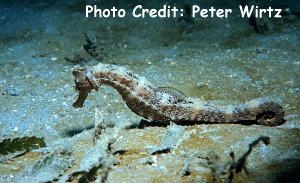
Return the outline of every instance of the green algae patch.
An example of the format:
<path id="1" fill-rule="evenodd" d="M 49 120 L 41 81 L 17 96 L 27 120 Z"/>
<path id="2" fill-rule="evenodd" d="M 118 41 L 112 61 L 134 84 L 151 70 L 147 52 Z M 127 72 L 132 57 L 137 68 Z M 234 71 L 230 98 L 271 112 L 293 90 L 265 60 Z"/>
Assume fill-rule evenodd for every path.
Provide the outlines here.
<path id="1" fill-rule="evenodd" d="M 36 149 L 41 148 L 46 146 L 46 144 L 43 138 L 39 138 L 34 136 L 30 137 L 25 137 L 11 138 L 5 139 L 1 142 L 0 143 L 0 155 L 5 155 L 19 151 L 23 151 L 28 152 L 33 149 Z"/>

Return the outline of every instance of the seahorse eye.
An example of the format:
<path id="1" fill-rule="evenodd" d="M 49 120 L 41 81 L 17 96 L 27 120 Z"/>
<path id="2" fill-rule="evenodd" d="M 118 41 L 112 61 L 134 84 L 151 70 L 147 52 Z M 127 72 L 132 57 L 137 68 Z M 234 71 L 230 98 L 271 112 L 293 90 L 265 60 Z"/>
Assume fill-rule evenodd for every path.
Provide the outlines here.
<path id="1" fill-rule="evenodd" d="M 73 76 L 77 77 L 80 72 L 76 69 L 74 69 L 72 73 Z"/>

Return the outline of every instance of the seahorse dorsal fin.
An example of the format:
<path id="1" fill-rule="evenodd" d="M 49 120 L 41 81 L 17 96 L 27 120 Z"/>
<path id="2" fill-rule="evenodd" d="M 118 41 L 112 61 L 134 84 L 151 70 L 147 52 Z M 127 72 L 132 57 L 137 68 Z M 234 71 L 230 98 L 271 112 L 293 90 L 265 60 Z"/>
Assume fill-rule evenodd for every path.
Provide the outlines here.
<path id="1" fill-rule="evenodd" d="M 179 101 L 184 101 L 186 97 L 186 95 L 184 93 L 177 89 L 170 87 L 159 87 L 156 89 L 160 92 L 167 93 L 174 97 L 175 98 Z"/>

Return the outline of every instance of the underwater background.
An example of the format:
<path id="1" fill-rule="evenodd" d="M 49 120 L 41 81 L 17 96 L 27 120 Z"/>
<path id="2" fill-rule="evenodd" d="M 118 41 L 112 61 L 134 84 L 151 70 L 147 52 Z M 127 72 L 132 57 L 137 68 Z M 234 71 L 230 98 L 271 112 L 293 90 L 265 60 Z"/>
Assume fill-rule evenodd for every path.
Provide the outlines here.
<path id="1" fill-rule="evenodd" d="M 0 182 L 296 182 L 300 179 L 300 2 L 296 0 L 283 1 L 279 0 L 254 1 L 224 0 L 214 1 L 196 0 L 172 1 L 114 0 L 110 1 L 90 0 L 0 0 L 0 178 Z M 171 91 L 181 91 L 186 96 L 192 97 L 222 105 L 239 105 L 251 100 L 265 98 L 278 103 L 283 107 L 285 114 L 283 124 L 273 127 L 254 124 L 231 124 L 205 123 L 172 125 L 151 124 L 141 128 L 140 124 L 148 122 L 130 110 L 116 90 L 107 86 L 101 86 L 98 92 L 91 92 L 82 108 L 76 109 L 72 105 L 78 97 L 72 72 L 75 67 L 90 67 L 98 63 L 111 64 L 126 68 L 150 81 L 155 86 L 169 87 Z M 129 16 L 122 18 L 85 18 L 85 8 L 87 4 L 96 5 L 100 8 L 123 7 L 129 14 L 136 5 L 158 9 L 165 5 L 173 5 L 184 10 L 184 18 L 136 18 Z M 270 6 L 283 9 L 282 18 L 240 18 L 238 6 L 242 5 L 258 5 L 263 8 Z M 197 5 L 204 8 L 231 8 L 234 12 L 227 18 L 191 18 L 189 13 L 192 5 Z M 251 153 L 247 154 L 248 148 L 252 149 Z M 241 163 L 244 155 L 246 162 Z"/>

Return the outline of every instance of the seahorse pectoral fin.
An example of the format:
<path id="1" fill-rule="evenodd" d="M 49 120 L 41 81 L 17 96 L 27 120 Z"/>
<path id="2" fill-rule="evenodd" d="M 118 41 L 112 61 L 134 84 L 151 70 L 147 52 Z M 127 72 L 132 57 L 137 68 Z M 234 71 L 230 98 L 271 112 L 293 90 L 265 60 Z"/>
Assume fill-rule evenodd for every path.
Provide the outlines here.
<path id="1" fill-rule="evenodd" d="M 85 100 L 87 97 L 89 92 L 87 91 L 79 91 L 79 95 L 77 100 L 73 103 L 73 107 L 78 108 L 82 108 Z"/>

